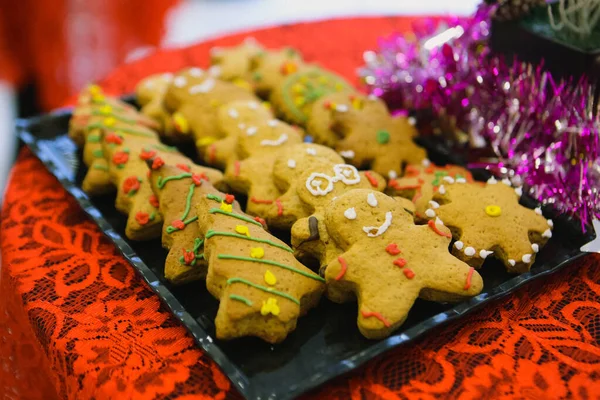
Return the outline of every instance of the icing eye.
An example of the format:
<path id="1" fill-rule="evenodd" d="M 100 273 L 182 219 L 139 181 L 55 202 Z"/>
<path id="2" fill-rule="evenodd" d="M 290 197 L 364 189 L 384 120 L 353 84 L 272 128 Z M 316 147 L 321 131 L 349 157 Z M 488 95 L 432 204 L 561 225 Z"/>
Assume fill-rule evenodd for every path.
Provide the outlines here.
<path id="1" fill-rule="evenodd" d="M 376 207 L 378 204 L 378 202 L 373 193 L 369 193 L 367 197 L 367 203 L 372 207 Z"/>
<path id="2" fill-rule="evenodd" d="M 313 173 L 306 179 L 306 187 L 308 191 L 312 194 L 316 196 L 324 196 L 332 191 L 334 186 L 334 180 L 329 176 L 325 174 L 319 173 Z"/>
<path id="3" fill-rule="evenodd" d="M 347 164 L 336 164 L 333 168 L 335 175 L 336 180 L 341 180 L 344 184 L 348 185 L 352 185 L 356 184 L 360 182 L 360 176 L 358 170 L 354 166 Z"/>
<path id="4" fill-rule="evenodd" d="M 344 213 L 344 215 L 347 219 L 352 220 L 356 219 L 357 215 L 354 207 L 347 209 Z"/>

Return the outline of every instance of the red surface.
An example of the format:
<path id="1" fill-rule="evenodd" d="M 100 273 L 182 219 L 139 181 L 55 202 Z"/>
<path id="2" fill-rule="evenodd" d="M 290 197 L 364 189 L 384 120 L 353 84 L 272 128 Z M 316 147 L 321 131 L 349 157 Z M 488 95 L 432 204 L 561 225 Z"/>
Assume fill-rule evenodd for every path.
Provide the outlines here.
<path id="1" fill-rule="evenodd" d="M 233 398 L 239 396 L 219 369 L 196 347 L 187 332 L 169 314 L 133 270 L 57 182 L 28 151 L 23 151 L 14 169 L 2 212 L 1 246 L 3 263 L 0 284 L 0 388 L 9 399 L 45 399 L 64 398 L 91 399 L 124 398 L 151 399 L 164 397 L 182 399 Z M 589 399 L 600 397 L 600 256 L 589 256 L 559 273 L 526 286 L 513 295 L 423 338 L 414 345 L 400 347 L 350 374 L 337 379 L 310 393 L 310 397 L 348 399 L 372 398 L 467 399 L 516 398 L 554 399 L 567 397 Z M 254 32 L 255 37 L 269 46 L 294 45 L 310 60 L 317 60 L 351 78 L 361 61 L 361 52 L 373 46 L 377 36 L 410 26 L 407 18 L 383 18 L 334 21 L 296 25 Z M 238 43 L 240 34 L 187 49 L 161 53 L 117 70 L 102 83 L 113 93 L 130 92 L 138 79 L 152 72 L 176 70 L 188 64 L 205 64 L 209 46 Z"/>

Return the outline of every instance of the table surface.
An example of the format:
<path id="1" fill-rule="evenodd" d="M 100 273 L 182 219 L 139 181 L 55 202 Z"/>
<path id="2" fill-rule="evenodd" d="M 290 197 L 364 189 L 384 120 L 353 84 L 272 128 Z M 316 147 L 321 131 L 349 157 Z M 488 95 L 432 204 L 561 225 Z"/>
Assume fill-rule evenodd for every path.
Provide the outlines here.
<path id="1" fill-rule="evenodd" d="M 181 399 L 234 398 L 239 396 L 215 364 L 198 349 L 184 328 L 180 326 L 111 244 L 32 154 L 24 149 L 13 170 L 1 215 L 0 241 L 3 264 L 0 277 L 0 394 L 9 399 L 36 399 L 75 398 L 80 399 L 133 398 L 140 399 L 173 398 Z M 520 398 L 600 398 L 600 255 L 590 255 L 560 272 L 528 285 L 514 294 L 408 346 L 402 346 L 356 370 L 309 393 L 310 398 Z M 315 60 L 353 80 L 363 51 L 374 47 L 378 36 L 411 28 L 411 18 L 386 17 L 339 20 L 297 24 L 254 31 L 252 35 L 269 47 L 288 45 L 298 48 L 308 60 Z M 246 35 L 233 35 L 186 48 L 163 51 L 116 69 L 101 85 L 111 94 L 128 93 L 142 76 L 157 72 L 174 71 L 188 65 L 206 65 L 210 46 L 236 44 Z"/>

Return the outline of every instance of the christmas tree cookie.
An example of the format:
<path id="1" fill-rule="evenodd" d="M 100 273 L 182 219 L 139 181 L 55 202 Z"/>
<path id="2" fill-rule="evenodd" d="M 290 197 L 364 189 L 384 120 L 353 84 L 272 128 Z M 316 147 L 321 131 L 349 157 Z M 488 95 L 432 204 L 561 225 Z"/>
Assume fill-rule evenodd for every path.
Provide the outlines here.
<path id="1" fill-rule="evenodd" d="M 279 120 L 271 119 L 248 126 L 245 132 L 239 136 L 237 150 L 239 161 L 230 163 L 224 174 L 224 181 L 234 192 L 246 195 L 248 199 L 246 213 L 266 217 L 268 225 L 271 222 L 268 211 L 278 206 L 278 199 L 281 194 L 273 179 L 272 172 L 277 155 L 290 146 L 296 146 L 302 144 L 302 131 Z M 285 168 L 291 168 L 287 164 Z"/>
<path id="2" fill-rule="evenodd" d="M 246 336 L 255 336 L 271 343 L 281 342 L 296 327 L 297 319 L 317 304 L 325 288 L 324 279 L 310 270 L 295 259 L 291 248 L 265 230 L 260 220 L 243 213 L 231 206 L 226 196 L 210 194 L 205 194 L 197 203 L 198 224 L 204 247 L 203 256 L 208 262 L 207 288 L 220 302 L 219 308 L 215 322 L 217 338 L 230 339 Z"/>
<path id="3" fill-rule="evenodd" d="M 434 220 L 441 221 L 451 229 L 455 241 L 452 250 L 453 254 L 470 265 L 479 268 L 488 257 L 494 257 L 503 262 L 509 272 L 520 273 L 529 271 L 536 255 L 552 235 L 553 222 L 542 217 L 541 207 L 532 210 L 520 205 L 519 200 L 522 194 L 522 188 L 513 188 L 509 179 L 499 180 L 491 177 L 485 185 L 464 182 L 464 180 L 444 177 L 425 213 L 431 224 Z"/>
<path id="4" fill-rule="evenodd" d="M 458 301 L 479 294 L 483 286 L 482 278 L 473 268 L 451 255 L 448 250 L 451 235 L 449 230 L 442 224 L 415 225 L 411 215 L 404 210 L 399 202 L 382 193 L 365 189 L 346 191 L 325 209 L 324 223 L 331 238 L 343 252 L 326 266 L 324 273 L 327 284 L 328 295 L 334 302 L 358 301 L 358 316 L 357 321 L 360 332 L 367 338 L 380 339 L 388 336 L 405 321 L 413 304 L 418 297 L 434 301 Z"/>
<path id="5" fill-rule="evenodd" d="M 164 221 L 162 232 L 162 246 L 169 250 L 165 263 L 164 277 L 173 284 L 180 284 L 204 278 L 207 272 L 207 265 L 203 256 L 203 236 L 199 233 L 197 209 L 195 205 L 199 203 L 201 198 L 209 194 L 220 196 L 224 195 L 211 185 L 207 175 L 201 173 L 187 172 L 177 167 L 162 163 L 160 158 L 149 158 L 147 162 L 150 173 L 150 183 L 159 205 L 159 209 Z M 228 205 L 239 211 L 239 205 L 231 200 Z"/>
<path id="6" fill-rule="evenodd" d="M 473 181 L 471 174 L 467 169 L 453 165 L 449 165 L 442 167 L 434 165 L 427 160 L 423 160 L 422 164 L 406 166 L 404 177 L 389 180 L 386 192 L 390 195 L 395 196 L 400 196 L 411 200 L 415 205 L 416 217 L 420 220 L 426 219 L 425 212 L 429 207 L 434 194 L 444 182 L 444 177 L 449 177 L 455 180 L 469 182 Z"/>

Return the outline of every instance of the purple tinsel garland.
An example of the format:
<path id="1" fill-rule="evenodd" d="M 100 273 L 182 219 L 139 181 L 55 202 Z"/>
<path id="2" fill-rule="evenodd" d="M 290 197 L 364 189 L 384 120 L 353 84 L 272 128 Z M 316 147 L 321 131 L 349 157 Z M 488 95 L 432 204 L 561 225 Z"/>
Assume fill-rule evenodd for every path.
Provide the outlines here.
<path id="1" fill-rule="evenodd" d="M 436 116 L 449 120 L 456 128 L 469 133 L 470 147 L 490 146 L 498 158 L 491 163 L 488 159 L 482 164 L 498 174 L 510 177 L 515 183 L 524 184 L 529 194 L 545 204 L 550 204 L 560 212 L 568 213 L 580 219 L 583 227 L 594 218 L 600 217 L 600 184 L 599 145 L 600 119 L 592 115 L 591 102 L 592 87 L 585 79 L 575 83 L 554 82 L 550 74 L 539 68 L 516 62 L 510 67 L 500 58 L 491 56 L 487 43 L 490 33 L 490 6 L 481 6 L 473 17 L 449 20 L 443 29 L 429 24 L 415 31 L 411 38 L 397 35 L 380 40 L 378 52 L 365 52 L 366 66 L 359 72 L 372 93 L 383 98 L 393 110 L 430 108 Z"/>

